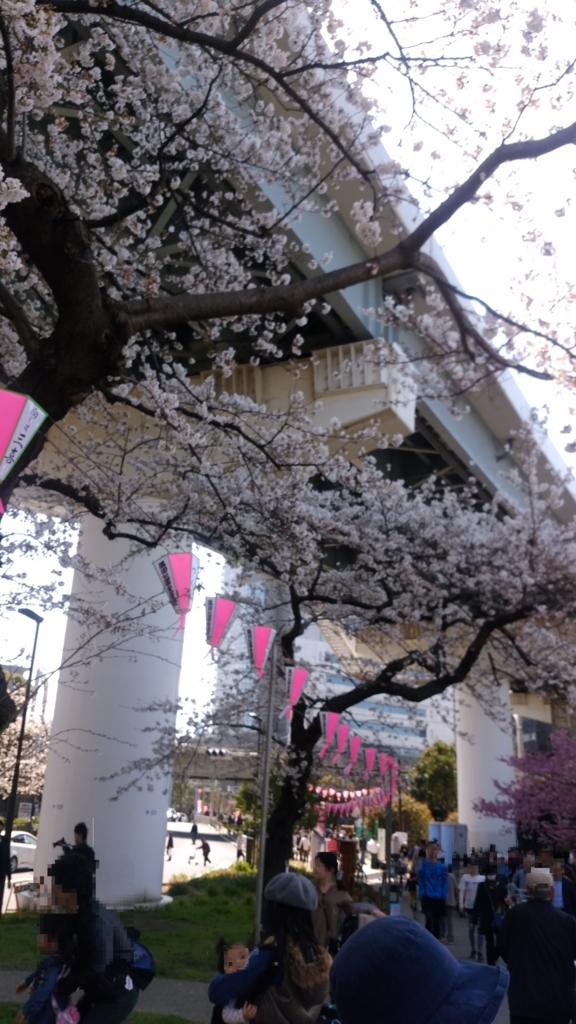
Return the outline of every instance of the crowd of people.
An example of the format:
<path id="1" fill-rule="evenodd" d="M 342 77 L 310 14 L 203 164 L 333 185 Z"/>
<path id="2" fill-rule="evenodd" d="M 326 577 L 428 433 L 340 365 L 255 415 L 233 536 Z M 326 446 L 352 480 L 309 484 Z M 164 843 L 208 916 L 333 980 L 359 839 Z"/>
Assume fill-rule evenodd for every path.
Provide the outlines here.
<path id="1" fill-rule="evenodd" d="M 264 939 L 252 949 L 240 939 L 218 942 L 218 971 L 208 989 L 214 1007 L 212 1024 L 316 1024 L 361 1024 L 367 1017 L 377 1024 L 396 1024 L 399 1019 L 415 1024 L 492 1024 L 508 989 L 510 1024 L 566 1024 L 575 1019 L 576 949 L 576 875 L 567 861 L 526 854 L 522 860 L 504 859 L 491 852 L 483 861 L 473 858 L 455 869 L 446 868 L 433 841 L 409 851 L 406 888 L 413 915 L 387 916 L 373 904 L 355 903 L 342 884 L 336 852 L 322 851 L 313 857 L 313 880 L 291 871 L 273 877 L 264 890 L 268 908 Z M 137 1004 L 139 993 L 154 976 L 153 960 L 132 929 L 125 930 L 118 917 L 99 903 L 94 894 L 95 859 L 82 824 L 76 840 L 51 866 L 51 904 L 40 917 L 38 942 L 41 958 L 36 969 L 18 984 L 17 993 L 29 992 L 14 1024 L 122 1024 Z M 455 916 L 466 917 L 471 949 L 469 960 L 457 960 L 445 946 L 453 943 Z M 82 993 L 74 1006 L 71 994 Z"/>
<path id="2" fill-rule="evenodd" d="M 458 962 L 430 933 L 408 917 L 387 917 L 377 910 L 367 927 L 358 928 L 347 938 L 342 932 L 339 916 L 351 916 L 356 909 L 349 895 L 338 886 L 336 855 L 322 852 L 314 860 L 314 883 L 299 874 L 287 872 L 273 878 L 264 890 L 270 909 L 264 941 L 251 951 L 236 942 L 220 945 L 219 971 L 210 984 L 208 994 L 214 1006 L 212 1024 L 238 1024 L 253 1020 L 267 1024 L 309 1024 L 339 1021 L 343 1024 L 363 1024 L 367 1019 L 378 1024 L 397 1024 L 398 1020 L 416 1024 L 492 1024 L 508 987 L 508 972 L 500 967 Z"/>

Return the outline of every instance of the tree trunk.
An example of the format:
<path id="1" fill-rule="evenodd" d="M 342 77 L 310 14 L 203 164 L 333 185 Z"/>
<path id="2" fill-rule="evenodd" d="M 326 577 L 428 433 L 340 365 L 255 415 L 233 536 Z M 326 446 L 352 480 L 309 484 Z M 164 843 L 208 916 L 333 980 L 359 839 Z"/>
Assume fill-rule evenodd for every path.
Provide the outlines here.
<path id="1" fill-rule="evenodd" d="M 321 734 L 320 719 L 318 715 L 308 727 L 304 718 L 305 704 L 300 700 L 294 707 L 291 729 L 291 741 L 288 753 L 288 767 L 278 800 L 269 817 L 267 828 L 267 837 L 264 876 L 264 886 L 275 875 L 284 871 L 292 853 L 292 839 L 296 825 L 304 811 L 307 798 L 307 788 L 313 763 L 313 749 Z"/>

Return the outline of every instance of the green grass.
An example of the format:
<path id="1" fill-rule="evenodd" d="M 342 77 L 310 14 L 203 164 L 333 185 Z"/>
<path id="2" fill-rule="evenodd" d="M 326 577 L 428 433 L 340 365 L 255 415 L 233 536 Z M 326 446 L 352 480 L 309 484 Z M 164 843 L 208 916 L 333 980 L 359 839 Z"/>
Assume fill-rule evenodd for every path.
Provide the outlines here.
<path id="1" fill-rule="evenodd" d="M 128 912 L 122 915 L 125 924 L 134 924 L 141 932 L 141 941 L 149 947 L 154 956 L 159 977 L 208 982 L 216 970 L 214 946 L 220 934 L 231 941 L 248 939 L 253 928 L 255 880 L 255 872 L 229 870 L 212 873 L 186 883 L 177 883 L 178 890 L 187 894 L 175 897 L 169 906 L 156 910 Z M 13 969 L 28 970 L 35 966 L 38 958 L 36 947 L 36 918 L 26 914 L 19 920 L 14 913 L 2 917 L 0 924 L 0 968 L 6 970 Z"/>
<path id="2" fill-rule="evenodd" d="M 208 981 L 216 971 L 215 944 L 220 934 L 230 940 L 246 940 L 253 933 L 255 873 L 238 873 L 227 871 L 204 876 L 189 883 L 187 895 L 175 896 L 173 903 L 167 907 L 154 911 L 137 911 L 134 915 L 134 924 L 141 930 L 141 941 L 149 947 L 155 958 L 158 976 L 198 981 Z M 177 883 L 177 891 L 181 891 L 181 883 Z"/>
<path id="3" fill-rule="evenodd" d="M 127 1018 L 135 1024 L 192 1024 L 184 1018 L 173 1015 L 135 1011 Z M 20 1007 L 18 1003 L 4 1002 L 0 1002 L 0 1024 L 12 1024 L 15 1015 L 18 1011 Z"/>

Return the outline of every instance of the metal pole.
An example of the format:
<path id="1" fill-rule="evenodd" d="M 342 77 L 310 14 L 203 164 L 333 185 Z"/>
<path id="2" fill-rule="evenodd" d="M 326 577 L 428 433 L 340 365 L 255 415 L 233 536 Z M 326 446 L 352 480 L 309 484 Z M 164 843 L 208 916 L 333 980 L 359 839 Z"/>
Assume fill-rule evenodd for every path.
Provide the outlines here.
<path id="1" fill-rule="evenodd" d="M 276 648 L 274 644 L 270 656 L 270 674 L 265 739 L 264 757 L 262 769 L 262 781 L 261 818 L 256 895 L 255 922 L 255 940 L 258 944 L 261 938 L 265 856 L 266 850 L 268 801 L 269 797 L 269 779 L 274 709 L 274 701 L 276 670 Z"/>
<path id="2" fill-rule="evenodd" d="M 10 876 L 10 843 L 15 813 L 15 808 L 18 789 L 20 765 L 24 738 L 28 705 L 30 699 L 31 683 L 33 671 L 40 623 L 44 620 L 39 616 L 26 610 L 20 610 L 36 622 L 35 635 L 22 712 L 20 732 L 18 740 L 15 764 L 5 820 L 5 833 L 0 844 L 0 913 L 1 915 L 6 878 Z"/>
<path id="3" fill-rule="evenodd" d="M 387 880 L 387 885 L 386 889 L 387 895 L 386 900 L 387 904 L 386 911 L 390 915 L 390 896 L 391 874 L 391 851 L 392 825 L 392 767 L 389 768 L 389 794 L 386 815 L 386 844 L 385 844 Z"/>

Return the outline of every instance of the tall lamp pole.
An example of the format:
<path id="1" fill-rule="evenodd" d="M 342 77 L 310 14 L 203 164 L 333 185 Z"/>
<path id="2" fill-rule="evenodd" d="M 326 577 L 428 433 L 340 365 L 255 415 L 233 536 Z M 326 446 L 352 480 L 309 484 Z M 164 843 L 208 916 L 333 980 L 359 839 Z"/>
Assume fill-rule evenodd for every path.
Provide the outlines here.
<path id="1" fill-rule="evenodd" d="M 18 612 L 34 621 L 36 626 L 32 653 L 25 693 L 13 775 L 6 815 L 4 835 L 0 843 L 0 913 L 1 915 L 6 878 L 10 879 L 11 874 L 10 865 L 10 843 L 15 811 L 19 780 L 21 758 L 25 731 L 27 712 L 30 699 L 31 685 L 40 624 L 44 621 L 41 616 L 29 609 L 19 607 Z"/>
<path id="2" fill-rule="evenodd" d="M 261 817 L 256 894 L 255 921 L 255 940 L 258 944 L 261 938 L 265 856 L 266 850 L 268 802 L 269 798 L 269 781 L 274 709 L 275 684 L 276 676 L 276 647 L 273 643 L 270 659 L 270 674 L 266 723 L 264 754 L 262 769 L 261 809 Z"/>

